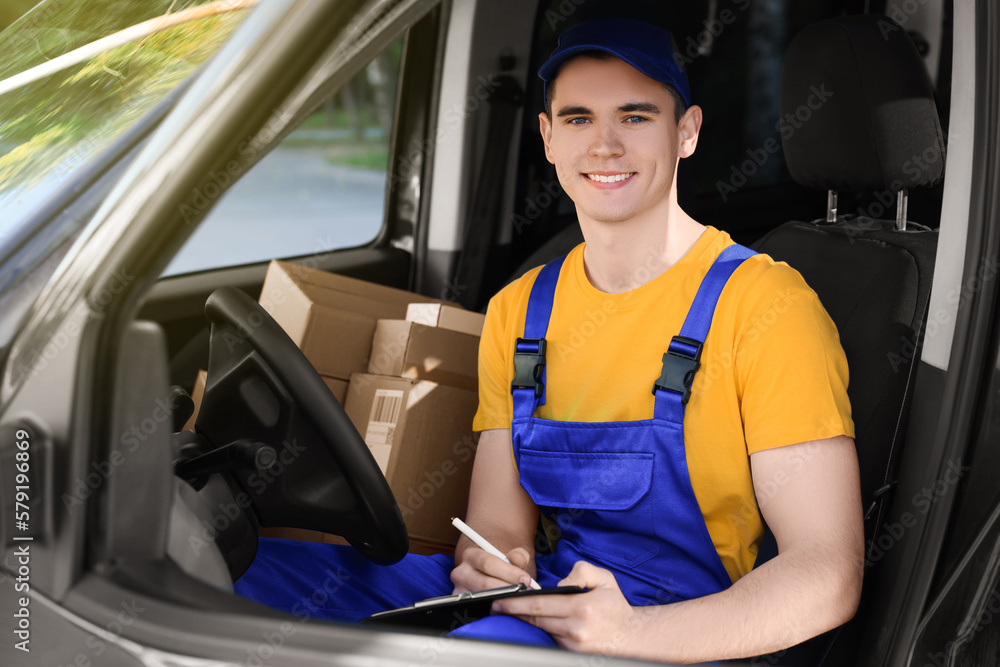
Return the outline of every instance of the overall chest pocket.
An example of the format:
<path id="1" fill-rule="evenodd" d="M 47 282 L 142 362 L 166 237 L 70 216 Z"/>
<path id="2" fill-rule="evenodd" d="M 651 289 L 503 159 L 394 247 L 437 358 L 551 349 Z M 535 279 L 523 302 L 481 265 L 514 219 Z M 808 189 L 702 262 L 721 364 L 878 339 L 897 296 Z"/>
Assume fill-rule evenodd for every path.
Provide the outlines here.
<path id="1" fill-rule="evenodd" d="M 652 488 L 655 454 L 642 452 L 567 452 L 535 450 L 521 447 L 519 466 L 521 483 L 532 499 L 541 508 L 552 508 L 562 536 L 558 549 L 570 548 L 597 561 L 621 567 L 634 567 L 654 557 L 659 552 L 659 543 L 655 533 Z"/>

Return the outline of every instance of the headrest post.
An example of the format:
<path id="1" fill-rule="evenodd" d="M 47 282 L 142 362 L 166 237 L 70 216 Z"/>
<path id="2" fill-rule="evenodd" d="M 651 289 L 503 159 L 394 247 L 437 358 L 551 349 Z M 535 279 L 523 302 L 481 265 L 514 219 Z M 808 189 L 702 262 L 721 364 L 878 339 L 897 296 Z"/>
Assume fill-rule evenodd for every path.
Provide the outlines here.
<path id="1" fill-rule="evenodd" d="M 832 189 L 828 191 L 827 213 L 826 220 L 827 223 L 835 223 L 837 219 L 838 197 L 837 191 Z"/>
<path id="2" fill-rule="evenodd" d="M 897 194 L 897 208 L 896 223 L 895 227 L 896 231 L 906 231 L 907 219 L 908 193 L 906 189 L 900 189 Z"/>

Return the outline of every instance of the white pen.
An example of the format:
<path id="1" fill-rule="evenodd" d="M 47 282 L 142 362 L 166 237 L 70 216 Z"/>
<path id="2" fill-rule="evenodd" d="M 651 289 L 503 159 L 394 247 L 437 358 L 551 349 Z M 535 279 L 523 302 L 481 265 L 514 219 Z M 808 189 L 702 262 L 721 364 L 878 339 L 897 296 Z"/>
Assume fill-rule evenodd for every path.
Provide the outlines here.
<path id="1" fill-rule="evenodd" d="M 512 564 L 508 557 L 470 527 L 458 518 L 452 518 L 452 524 L 461 532 L 477 545 L 488 553 L 501 559 L 507 563 Z M 529 586 L 533 589 L 540 590 L 541 586 L 531 577 Z"/>

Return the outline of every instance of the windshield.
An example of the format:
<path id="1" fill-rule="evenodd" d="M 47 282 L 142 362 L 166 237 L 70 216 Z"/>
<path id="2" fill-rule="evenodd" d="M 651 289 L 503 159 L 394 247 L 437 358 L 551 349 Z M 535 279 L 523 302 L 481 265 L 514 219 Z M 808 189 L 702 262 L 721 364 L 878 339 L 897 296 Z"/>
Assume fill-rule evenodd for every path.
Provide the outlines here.
<path id="1" fill-rule="evenodd" d="M 5 257 L 38 230 L 28 228 L 31 214 L 74 177 L 84 172 L 89 164 L 220 48 L 257 0 L 142 0 L 46 0 L 0 34 L 0 51 L 5 55 L 0 65 L 0 258 Z M 46 220 L 31 223 L 42 227 Z"/>

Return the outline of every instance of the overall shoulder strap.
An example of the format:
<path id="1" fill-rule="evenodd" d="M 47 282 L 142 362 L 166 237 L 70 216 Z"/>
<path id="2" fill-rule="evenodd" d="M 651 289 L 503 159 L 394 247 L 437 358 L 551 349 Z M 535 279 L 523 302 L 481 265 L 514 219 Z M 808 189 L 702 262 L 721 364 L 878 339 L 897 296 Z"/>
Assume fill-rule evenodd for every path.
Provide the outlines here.
<path id="1" fill-rule="evenodd" d="M 683 324 L 679 335 L 673 337 L 667 351 L 662 357 L 663 365 L 660 378 L 655 382 L 652 390 L 655 397 L 654 417 L 682 424 L 685 406 L 689 399 L 694 377 L 700 365 L 700 355 L 709 330 L 720 295 L 735 270 L 747 259 L 758 253 L 748 248 L 734 243 L 720 253 L 702 281 Z"/>
<path id="2" fill-rule="evenodd" d="M 566 257 L 563 256 L 546 264 L 536 277 L 529 296 L 525 321 L 524 336 L 516 340 L 514 356 L 514 379 L 511 386 L 514 406 L 513 418 L 530 418 L 537 407 L 545 403 L 545 362 L 546 344 L 545 337 L 553 306 L 555 291 L 560 271 Z"/>

